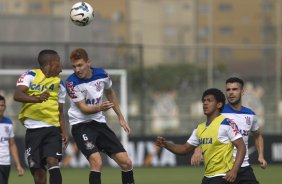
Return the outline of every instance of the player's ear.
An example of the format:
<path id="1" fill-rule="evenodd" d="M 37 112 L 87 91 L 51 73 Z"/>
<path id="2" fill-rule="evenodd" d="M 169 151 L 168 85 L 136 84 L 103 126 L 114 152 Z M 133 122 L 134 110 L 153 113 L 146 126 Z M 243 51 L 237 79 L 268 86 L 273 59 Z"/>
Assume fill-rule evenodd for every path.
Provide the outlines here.
<path id="1" fill-rule="evenodd" d="M 245 95 L 245 90 L 243 89 L 241 89 L 241 96 Z"/>
<path id="2" fill-rule="evenodd" d="M 220 109 L 222 108 L 224 104 L 221 102 L 217 102 L 217 108 Z"/>
<path id="3" fill-rule="evenodd" d="M 91 60 L 89 59 L 87 59 L 86 62 L 87 65 L 91 66 Z"/>

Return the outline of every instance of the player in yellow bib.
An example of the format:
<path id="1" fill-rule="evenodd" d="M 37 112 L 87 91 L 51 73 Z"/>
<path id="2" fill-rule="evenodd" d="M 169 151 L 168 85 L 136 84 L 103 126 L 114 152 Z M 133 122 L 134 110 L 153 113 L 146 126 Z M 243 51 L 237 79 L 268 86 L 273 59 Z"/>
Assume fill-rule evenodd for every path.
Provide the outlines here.
<path id="1" fill-rule="evenodd" d="M 231 121 L 220 114 L 225 104 L 225 96 L 221 91 L 215 88 L 212 88 L 205 91 L 202 97 L 203 111 L 206 116 L 207 120 L 196 127 L 187 142 L 183 144 L 175 144 L 162 137 L 157 137 L 156 144 L 158 146 L 163 147 L 175 154 L 183 155 L 188 153 L 193 150 L 199 145 L 203 151 L 203 154 L 205 166 L 204 176 L 202 180 L 202 184 L 228 184 L 234 182 L 236 178 L 238 170 L 243 161 L 246 150 L 242 137 L 237 128 L 234 122 Z M 236 159 L 233 158 L 233 150 L 234 146 L 238 149 Z"/>
<path id="2" fill-rule="evenodd" d="M 47 181 L 46 176 L 46 165 L 50 175 L 49 182 L 51 184 L 62 184 L 62 178 L 59 165 L 59 162 L 62 158 L 62 143 L 66 147 L 68 138 L 65 132 L 63 109 L 63 105 L 65 101 L 66 90 L 61 80 L 58 75 L 62 71 L 60 62 L 60 58 L 56 51 L 52 50 L 42 50 L 38 56 L 38 61 L 41 69 L 30 70 L 21 75 L 17 82 L 17 86 L 15 91 L 14 98 L 17 101 L 22 102 L 22 107 L 19 115 L 19 119 L 26 128 L 25 143 L 28 164 L 34 180 L 34 184 L 46 184 Z"/>

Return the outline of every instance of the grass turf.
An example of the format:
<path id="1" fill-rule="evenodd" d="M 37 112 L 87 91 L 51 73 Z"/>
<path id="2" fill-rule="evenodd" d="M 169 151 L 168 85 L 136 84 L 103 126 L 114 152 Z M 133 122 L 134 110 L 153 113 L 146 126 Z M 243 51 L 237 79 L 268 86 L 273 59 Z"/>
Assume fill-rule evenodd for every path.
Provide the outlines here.
<path id="1" fill-rule="evenodd" d="M 150 184 L 154 183 L 169 184 L 173 183 L 182 184 L 192 183 L 193 184 L 200 184 L 201 182 L 203 171 L 203 167 L 198 167 L 196 168 L 188 166 L 186 167 L 178 167 L 148 168 L 150 167 L 142 168 L 134 168 L 134 173 L 136 184 Z M 262 170 L 257 166 L 253 166 L 254 171 L 257 178 L 261 184 L 276 184 L 281 182 L 282 178 L 281 173 L 282 165 L 269 165 L 266 170 Z M 62 168 L 63 184 L 88 184 L 88 179 L 89 169 L 68 169 Z M 102 184 L 116 184 L 121 183 L 121 176 L 119 168 L 115 168 L 105 167 L 102 173 Z M 10 175 L 9 184 L 33 184 L 33 179 L 29 171 L 27 169 L 24 177 L 18 177 L 16 172 L 13 168 Z"/>

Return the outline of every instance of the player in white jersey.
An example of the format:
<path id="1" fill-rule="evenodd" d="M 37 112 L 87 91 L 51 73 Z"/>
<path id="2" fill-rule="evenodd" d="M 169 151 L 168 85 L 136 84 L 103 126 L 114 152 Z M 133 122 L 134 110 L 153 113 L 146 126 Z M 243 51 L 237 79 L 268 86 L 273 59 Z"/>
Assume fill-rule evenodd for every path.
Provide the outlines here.
<path id="1" fill-rule="evenodd" d="M 24 174 L 24 170 L 22 166 L 21 165 L 19 157 L 17 148 L 14 137 L 13 126 L 12 121 L 8 118 L 4 116 L 4 112 L 6 107 L 5 99 L 1 94 L 0 96 L 0 183 L 3 184 L 8 184 L 8 180 L 10 171 L 11 163 L 11 159 L 10 155 L 12 155 L 13 159 L 14 159 L 17 171 L 19 176 L 23 176 Z"/>
<path id="2" fill-rule="evenodd" d="M 67 91 L 71 100 L 71 106 L 68 112 L 69 117 L 69 121 L 72 126 L 72 135 L 77 145 L 80 150 L 88 160 L 90 165 L 89 184 L 101 184 L 102 157 L 99 152 L 104 152 L 116 162 L 120 167 L 122 171 L 122 184 L 134 184 L 134 180 L 131 160 L 130 160 L 126 151 L 113 131 L 107 126 L 105 117 L 103 111 L 113 108 L 119 119 L 120 125 L 129 135 L 131 131 L 120 110 L 117 98 L 113 89 L 111 88 L 112 82 L 108 74 L 101 68 L 92 68 L 90 65 L 90 60 L 87 53 L 84 49 L 79 48 L 72 51 L 70 55 L 70 58 L 74 73 L 68 77 L 66 83 Z M 103 101 L 103 97 L 104 93 L 108 100 L 109 101 Z"/>
<path id="3" fill-rule="evenodd" d="M 263 138 L 259 130 L 259 126 L 256 119 L 255 114 L 252 110 L 246 107 L 242 106 L 242 97 L 244 92 L 243 87 L 244 89 L 244 81 L 236 77 L 232 77 L 226 80 L 226 95 L 228 103 L 224 107 L 222 114 L 228 118 L 232 119 L 237 125 L 239 130 L 243 137 L 244 142 L 246 146 L 247 150 L 244 160 L 239 170 L 237 179 L 235 183 L 242 184 L 255 184 L 259 183 L 256 178 L 252 169 L 249 162 L 248 145 L 248 141 L 250 133 L 254 136 L 257 149 L 258 153 L 258 160 L 262 169 L 266 169 L 267 163 L 264 158 L 264 152 L 263 154 L 264 147 L 264 143 Z M 199 151 L 200 150 L 196 151 L 191 160 L 192 165 L 198 165 L 200 160 L 200 155 Z M 236 154 L 236 147 L 234 150 L 234 157 Z"/>

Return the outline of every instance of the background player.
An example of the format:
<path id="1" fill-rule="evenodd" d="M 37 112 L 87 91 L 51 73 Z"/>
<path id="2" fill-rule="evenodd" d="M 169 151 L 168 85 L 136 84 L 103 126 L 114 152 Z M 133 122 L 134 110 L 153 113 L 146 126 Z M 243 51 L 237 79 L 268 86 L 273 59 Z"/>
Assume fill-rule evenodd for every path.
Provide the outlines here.
<path id="1" fill-rule="evenodd" d="M 122 184 L 134 184 L 133 172 L 132 167 L 132 163 L 126 151 L 113 131 L 107 126 L 105 117 L 103 111 L 113 108 L 118 117 L 121 126 L 129 135 L 131 131 L 120 110 L 118 101 L 114 91 L 111 87 L 112 86 L 112 82 L 108 74 L 101 68 L 91 68 L 87 52 L 83 49 L 79 48 L 72 51 L 70 55 L 70 58 L 74 73 L 68 77 L 66 84 L 68 93 L 71 99 L 71 106 L 68 112 L 70 124 L 72 125 L 72 135 L 78 147 L 90 163 L 89 184 L 100 184 L 101 180 L 102 158 L 99 152 L 103 151 L 117 163 L 122 170 Z M 103 97 L 104 93 L 108 100 L 109 101 L 103 101 Z"/>
<path id="2" fill-rule="evenodd" d="M 157 137 L 156 145 L 163 147 L 176 154 L 186 154 L 198 146 L 200 146 L 203 151 L 203 155 L 205 163 L 205 170 L 204 177 L 201 184 L 226 184 L 235 180 L 237 175 L 238 170 L 243 161 L 246 149 L 241 135 L 237 129 L 234 123 L 220 114 L 225 103 L 225 96 L 219 89 L 212 88 L 205 91 L 202 96 L 203 110 L 207 120 L 197 126 L 188 140 L 185 144 L 175 144 L 166 140 L 162 137 Z M 237 149 L 237 153 L 235 163 L 232 155 L 234 145 Z"/>
<path id="3" fill-rule="evenodd" d="M 8 118 L 4 116 L 4 112 L 6 108 L 6 103 L 5 99 L 1 94 L 0 97 L 0 151 L 0 184 L 8 184 L 8 180 L 10 172 L 11 164 L 11 160 L 10 155 L 12 155 L 14 161 L 16 166 L 16 170 L 17 170 L 19 176 L 23 176 L 24 174 L 24 170 L 22 166 L 21 165 L 18 153 L 17 147 L 15 142 L 13 129 L 13 125 L 12 121 Z"/>

